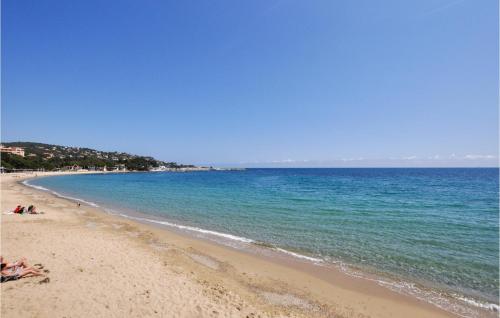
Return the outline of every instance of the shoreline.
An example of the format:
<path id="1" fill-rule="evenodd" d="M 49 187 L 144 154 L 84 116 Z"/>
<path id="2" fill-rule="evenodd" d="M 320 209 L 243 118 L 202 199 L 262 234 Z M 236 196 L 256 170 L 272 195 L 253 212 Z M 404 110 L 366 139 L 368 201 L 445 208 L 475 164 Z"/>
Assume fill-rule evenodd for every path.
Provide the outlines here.
<path id="1" fill-rule="evenodd" d="M 104 224 L 109 222 L 125 223 L 134 228 L 140 233 L 145 232 L 149 233 L 149 251 L 155 249 L 150 242 L 165 241 L 186 255 L 186 251 L 195 250 L 194 254 L 199 256 L 189 257 L 192 263 L 201 264 L 210 271 L 218 273 L 221 268 L 225 268 L 223 276 L 231 272 L 225 286 L 232 286 L 237 294 L 246 294 L 256 308 L 272 316 L 278 316 L 284 313 L 295 316 L 310 315 L 312 307 L 321 309 L 312 316 L 324 317 L 333 314 L 348 317 L 361 314 L 366 317 L 386 317 L 390 315 L 413 317 L 455 317 L 450 313 L 438 308 L 433 305 L 405 295 L 399 294 L 366 279 L 351 277 L 339 271 L 335 272 L 330 269 L 312 270 L 300 262 L 292 262 L 288 259 L 281 260 L 271 256 L 255 255 L 203 240 L 190 237 L 164 227 L 159 228 L 149 224 L 126 220 L 122 217 L 110 215 L 100 208 L 89 206 L 82 207 L 92 213 L 92 219 Z M 39 199 L 62 201 L 74 205 L 70 200 L 57 197 L 51 193 L 20 184 L 21 182 L 34 176 L 26 175 L 21 178 L 9 178 L 19 186 L 34 192 Z M 6 178 L 2 174 L 2 186 L 11 185 Z M 85 216 L 78 214 L 65 217 L 85 218 Z M 248 273 L 252 273 L 253 279 L 249 281 Z M 140 239 L 141 234 L 137 234 L 134 239 Z M 7 217 L 3 215 L 2 226 Z M 189 268 L 194 264 L 183 264 Z M 52 212 L 44 208 L 47 214 Z M 43 218 L 46 214 L 35 217 Z M 2 196 L 2 207 L 4 202 L 4 196 Z M 252 282 L 259 280 L 258 285 Z M 57 174 L 42 174 L 46 176 Z M 36 206 L 43 206 L 37 202 Z"/>

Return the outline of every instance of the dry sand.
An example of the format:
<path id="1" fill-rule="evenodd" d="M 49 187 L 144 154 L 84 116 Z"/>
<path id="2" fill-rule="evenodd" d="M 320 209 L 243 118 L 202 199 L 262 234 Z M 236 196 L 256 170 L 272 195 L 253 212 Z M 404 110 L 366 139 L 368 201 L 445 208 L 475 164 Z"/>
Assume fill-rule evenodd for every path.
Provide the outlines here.
<path id="1" fill-rule="evenodd" d="M 450 317 L 451 315 L 429 304 L 392 292 L 369 281 L 349 277 L 341 273 L 312 273 L 295 266 L 242 252 L 107 214 L 96 208 L 84 205 L 78 208 L 74 202 L 23 185 L 18 182 L 34 175 L 5 175 L 1 176 L 1 253 L 8 261 L 24 256 L 33 264 L 40 263 L 48 272 L 49 283 L 41 283 L 43 278 L 34 277 L 1 284 L 1 317 Z M 42 215 L 5 215 L 18 204 L 35 204 Z"/>

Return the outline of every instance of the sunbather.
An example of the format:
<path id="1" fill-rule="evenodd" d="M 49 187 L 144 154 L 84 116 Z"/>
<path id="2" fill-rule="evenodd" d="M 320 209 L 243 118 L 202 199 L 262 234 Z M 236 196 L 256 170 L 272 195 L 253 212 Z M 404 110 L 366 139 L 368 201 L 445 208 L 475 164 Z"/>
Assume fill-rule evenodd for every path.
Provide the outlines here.
<path id="1" fill-rule="evenodd" d="M 36 211 L 36 207 L 34 205 L 30 205 L 28 208 L 28 213 L 31 214 L 40 214 Z"/>
<path id="2" fill-rule="evenodd" d="M 42 276 L 45 275 L 37 269 L 33 267 L 28 264 L 26 258 L 23 258 L 13 263 L 6 262 L 0 255 L 1 269 L 1 280 L 2 282 L 10 280 L 16 280 L 20 278 L 25 277 L 29 275 L 36 276 Z"/>
<path id="3" fill-rule="evenodd" d="M 14 210 L 13 212 L 16 213 L 22 214 L 24 212 L 25 208 L 25 207 L 20 206 L 22 205 L 18 205 Z"/>

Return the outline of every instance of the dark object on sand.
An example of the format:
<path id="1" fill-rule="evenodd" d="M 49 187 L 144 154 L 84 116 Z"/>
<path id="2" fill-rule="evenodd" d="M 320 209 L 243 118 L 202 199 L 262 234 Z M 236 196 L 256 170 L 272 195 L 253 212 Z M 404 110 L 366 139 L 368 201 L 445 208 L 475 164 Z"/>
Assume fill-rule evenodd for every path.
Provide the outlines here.
<path id="1" fill-rule="evenodd" d="M 19 279 L 19 275 L 1 275 L 1 280 L 0 282 L 2 283 L 14 280 L 18 280 Z"/>

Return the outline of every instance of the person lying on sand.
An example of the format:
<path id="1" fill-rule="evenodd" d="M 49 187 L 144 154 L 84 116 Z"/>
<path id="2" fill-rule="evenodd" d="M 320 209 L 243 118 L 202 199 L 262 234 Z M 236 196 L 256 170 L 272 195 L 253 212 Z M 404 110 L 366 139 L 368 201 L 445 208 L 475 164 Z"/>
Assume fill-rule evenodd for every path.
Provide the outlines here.
<path id="1" fill-rule="evenodd" d="M 44 212 L 39 212 L 37 211 L 35 206 L 34 205 L 30 205 L 27 210 L 26 208 L 21 206 L 22 205 L 18 205 L 12 212 L 13 213 L 18 214 L 22 214 L 26 213 L 31 214 L 44 214 Z M 8 213 L 5 214 L 10 214 L 10 212 Z"/>
<path id="2" fill-rule="evenodd" d="M 22 205 L 18 205 L 14 210 L 13 212 L 15 213 L 22 214 L 24 212 L 25 208 L 25 207 L 20 206 Z"/>
<path id="3" fill-rule="evenodd" d="M 11 263 L 7 262 L 2 256 L 0 256 L 1 268 L 1 281 L 4 282 L 11 280 L 16 280 L 20 278 L 25 277 L 29 275 L 34 276 L 45 276 L 39 270 L 33 267 L 28 264 L 26 258 L 22 258 L 18 261 Z"/>
<path id="4" fill-rule="evenodd" d="M 29 214 L 43 214 L 43 212 L 38 212 L 36 211 L 36 207 L 34 205 L 30 205 L 28 208 L 28 210 L 27 210 Z"/>

